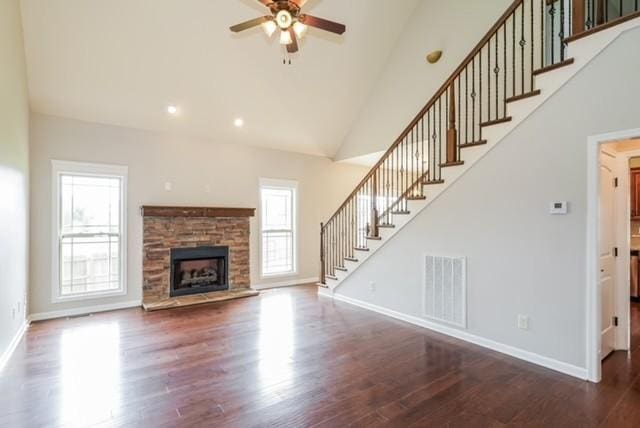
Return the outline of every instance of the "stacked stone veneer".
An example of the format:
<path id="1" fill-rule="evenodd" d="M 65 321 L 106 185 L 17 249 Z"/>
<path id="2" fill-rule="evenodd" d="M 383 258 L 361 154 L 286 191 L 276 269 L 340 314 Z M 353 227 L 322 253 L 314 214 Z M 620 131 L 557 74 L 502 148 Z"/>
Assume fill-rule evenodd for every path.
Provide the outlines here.
<path id="1" fill-rule="evenodd" d="M 250 263 L 249 259 L 250 231 L 250 218 L 244 217 L 143 217 L 143 299 L 145 303 L 169 298 L 170 286 L 170 249 L 175 248 L 183 248 L 205 246 L 229 246 L 229 289 L 250 288 Z"/>

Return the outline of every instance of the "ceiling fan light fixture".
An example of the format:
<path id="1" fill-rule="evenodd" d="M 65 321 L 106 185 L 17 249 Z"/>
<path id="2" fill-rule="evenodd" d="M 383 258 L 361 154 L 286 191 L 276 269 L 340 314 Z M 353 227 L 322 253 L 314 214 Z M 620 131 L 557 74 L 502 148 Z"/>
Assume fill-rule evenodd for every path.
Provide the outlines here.
<path id="1" fill-rule="evenodd" d="M 264 31 L 269 38 L 272 37 L 277 28 L 276 22 L 272 21 L 267 21 L 262 24 L 262 27 Z"/>
<path id="2" fill-rule="evenodd" d="M 286 30 L 287 29 L 291 26 L 293 22 L 293 18 L 291 14 L 288 10 L 281 10 L 276 14 L 276 18 L 277 24 L 282 30 Z"/>
<path id="3" fill-rule="evenodd" d="M 293 29 L 296 34 L 298 38 L 302 38 L 305 34 L 308 28 L 306 25 L 298 21 L 293 24 Z"/>
<path id="4" fill-rule="evenodd" d="M 286 31 L 281 31 L 280 36 L 280 44 L 284 45 L 288 45 L 292 43 L 293 41 L 291 35 L 288 31 L 284 30 Z"/>

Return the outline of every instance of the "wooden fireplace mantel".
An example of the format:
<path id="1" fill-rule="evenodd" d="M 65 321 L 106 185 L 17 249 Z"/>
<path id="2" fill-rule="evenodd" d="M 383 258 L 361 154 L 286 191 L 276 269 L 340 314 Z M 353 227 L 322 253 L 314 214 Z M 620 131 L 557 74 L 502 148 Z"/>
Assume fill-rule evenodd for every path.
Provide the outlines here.
<path id="1" fill-rule="evenodd" d="M 196 207 L 174 206 L 141 206 L 141 213 L 143 217 L 253 217 L 255 214 L 255 208 L 243 208 L 221 207 Z"/>

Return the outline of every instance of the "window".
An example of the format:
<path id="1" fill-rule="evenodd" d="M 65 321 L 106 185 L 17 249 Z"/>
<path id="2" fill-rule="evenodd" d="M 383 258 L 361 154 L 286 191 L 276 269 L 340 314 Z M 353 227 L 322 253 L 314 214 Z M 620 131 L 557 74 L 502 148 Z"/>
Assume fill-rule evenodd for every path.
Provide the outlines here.
<path id="1" fill-rule="evenodd" d="M 53 302 L 125 293 L 126 238 L 125 213 L 127 167 L 52 161 L 54 230 L 53 249 Z"/>
<path id="2" fill-rule="evenodd" d="M 296 214 L 297 182 L 262 179 L 260 187 L 261 203 L 261 234 L 262 276 L 290 275 L 296 273 Z"/>

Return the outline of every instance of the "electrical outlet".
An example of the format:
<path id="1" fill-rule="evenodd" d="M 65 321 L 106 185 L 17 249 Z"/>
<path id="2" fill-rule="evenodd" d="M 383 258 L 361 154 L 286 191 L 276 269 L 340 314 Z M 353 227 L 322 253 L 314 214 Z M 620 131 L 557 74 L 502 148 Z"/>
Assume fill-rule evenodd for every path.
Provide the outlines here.
<path id="1" fill-rule="evenodd" d="M 171 191 L 172 189 L 172 183 L 170 182 L 165 182 L 164 187 L 165 191 Z"/>
<path id="2" fill-rule="evenodd" d="M 205 193 L 211 193 L 211 185 L 207 184 L 206 186 L 205 184 Z"/>
<path id="3" fill-rule="evenodd" d="M 519 329 L 524 330 L 528 330 L 529 328 L 529 317 L 526 315 L 519 314 L 517 320 L 517 325 Z"/>
<path id="4" fill-rule="evenodd" d="M 12 309 L 12 319 L 15 320 L 16 315 L 16 311 L 15 307 L 13 308 Z"/>
<path id="5" fill-rule="evenodd" d="M 17 307 L 18 313 L 21 313 L 21 303 L 19 300 L 17 303 Z"/>
<path id="6" fill-rule="evenodd" d="M 375 292 L 376 290 L 376 284 L 374 282 L 370 282 L 369 287 L 371 292 Z"/>

